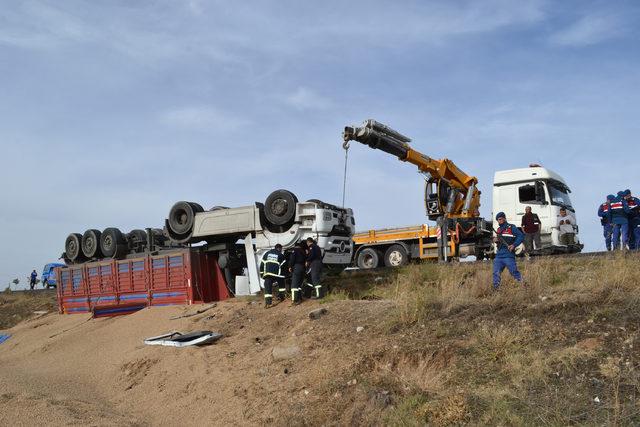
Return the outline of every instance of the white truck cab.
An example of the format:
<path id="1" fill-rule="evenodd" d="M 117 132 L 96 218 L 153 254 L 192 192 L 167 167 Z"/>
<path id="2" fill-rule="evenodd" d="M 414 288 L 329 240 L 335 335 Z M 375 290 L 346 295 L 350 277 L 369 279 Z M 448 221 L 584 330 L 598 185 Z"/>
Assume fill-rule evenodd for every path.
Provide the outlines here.
<path id="1" fill-rule="evenodd" d="M 584 246 L 579 242 L 578 227 L 574 225 L 575 233 L 575 244 L 569 246 L 561 244 L 559 238 L 558 219 L 562 206 L 576 215 L 569 195 L 571 191 L 561 176 L 554 172 L 538 165 L 531 165 L 530 167 L 500 171 L 495 172 L 493 188 L 493 206 L 492 219 L 500 211 L 505 213 L 508 222 L 520 227 L 526 206 L 531 206 L 533 213 L 537 214 L 541 222 L 541 239 L 542 247 L 539 253 L 576 252 L 580 252 Z"/>

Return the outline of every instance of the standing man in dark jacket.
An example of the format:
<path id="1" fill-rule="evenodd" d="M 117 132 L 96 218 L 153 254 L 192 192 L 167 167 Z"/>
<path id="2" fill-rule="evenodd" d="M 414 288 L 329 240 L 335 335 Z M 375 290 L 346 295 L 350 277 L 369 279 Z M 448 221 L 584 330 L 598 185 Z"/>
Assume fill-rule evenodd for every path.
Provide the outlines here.
<path id="1" fill-rule="evenodd" d="M 627 204 L 629 212 L 628 214 L 629 224 L 629 237 L 633 236 L 633 245 L 629 248 L 635 250 L 640 249 L 640 245 L 639 241 L 640 237 L 640 199 L 632 196 L 631 191 L 628 189 L 623 192 L 623 196 Z"/>
<path id="2" fill-rule="evenodd" d="M 630 212 L 626 201 L 624 197 L 624 192 L 621 190 L 610 204 L 610 215 L 612 226 L 612 242 L 613 250 L 621 249 L 624 250 L 628 248 L 628 237 L 629 225 L 628 216 Z"/>
<path id="3" fill-rule="evenodd" d="M 284 276 L 282 273 L 282 268 L 286 261 L 285 257 L 282 252 L 282 245 L 276 244 L 274 249 L 270 250 L 263 255 L 260 265 L 260 272 L 264 281 L 264 288 L 265 308 L 272 307 L 273 289 L 274 284 L 278 286 L 278 300 L 280 301 L 284 300 L 285 292 Z"/>
<path id="4" fill-rule="evenodd" d="M 541 249 L 541 240 L 540 236 L 541 222 L 537 214 L 533 213 L 530 206 L 526 206 L 524 215 L 522 218 L 521 225 L 525 233 L 524 242 L 527 255 L 532 252 L 535 244 L 535 249 Z"/>
<path id="5" fill-rule="evenodd" d="M 34 290 L 37 282 L 37 273 L 35 269 L 34 269 L 30 275 L 30 289 L 33 290 Z"/>
<path id="6" fill-rule="evenodd" d="M 515 226 L 507 222 L 505 212 L 499 212 L 496 216 L 499 226 L 496 232 L 496 236 L 493 241 L 497 244 L 498 249 L 493 264 L 493 289 L 498 290 L 500 285 L 502 272 L 506 267 L 517 282 L 522 282 L 522 278 L 521 274 L 518 270 L 515 258 L 515 248 L 523 242 L 524 238 L 524 234 Z"/>
<path id="7" fill-rule="evenodd" d="M 296 305 L 300 303 L 302 299 L 302 285 L 305 275 L 305 269 L 306 255 L 303 242 L 299 242 L 294 248 L 290 255 L 289 262 L 289 271 L 292 275 L 291 287 L 292 299 L 292 305 Z"/>
<path id="8" fill-rule="evenodd" d="M 313 297 L 318 299 L 325 297 L 325 291 L 321 283 L 321 277 L 323 264 L 322 263 L 322 255 L 321 250 L 312 237 L 307 238 L 308 253 L 306 263 L 306 265 L 309 270 L 313 287 L 315 292 Z"/>
<path id="9" fill-rule="evenodd" d="M 612 227 L 610 213 L 610 206 L 611 202 L 615 199 L 615 196 L 610 194 L 606 198 L 606 202 L 601 204 L 598 209 L 598 215 L 600 218 L 601 224 L 603 228 L 603 235 L 605 239 L 605 243 L 607 251 L 611 251 L 612 237 Z"/>

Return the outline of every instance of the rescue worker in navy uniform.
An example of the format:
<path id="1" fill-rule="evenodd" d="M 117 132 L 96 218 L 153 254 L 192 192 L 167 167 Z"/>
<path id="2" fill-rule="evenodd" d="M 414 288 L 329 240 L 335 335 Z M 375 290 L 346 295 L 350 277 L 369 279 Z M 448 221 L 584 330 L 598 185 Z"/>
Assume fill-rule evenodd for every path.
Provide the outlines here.
<path id="1" fill-rule="evenodd" d="M 612 227 L 610 213 L 610 206 L 611 202 L 615 199 L 615 196 L 610 194 L 606 198 L 606 202 L 600 205 L 598 209 L 598 215 L 601 219 L 601 224 L 603 228 L 603 235 L 605 239 L 605 243 L 607 251 L 611 251 L 612 247 Z"/>
<path id="2" fill-rule="evenodd" d="M 299 242 L 294 248 L 290 255 L 288 263 L 289 267 L 289 272 L 292 274 L 291 279 L 291 285 L 292 305 L 296 305 L 300 303 L 302 299 L 302 286 L 305 275 L 305 264 L 306 260 L 305 245 L 303 242 Z"/>
<path id="3" fill-rule="evenodd" d="M 515 226 L 506 222 L 506 216 L 504 212 L 499 212 L 496 216 L 499 226 L 496 231 L 496 236 L 494 240 L 498 247 L 496 255 L 493 264 L 493 289 L 498 291 L 501 281 L 501 274 L 505 267 L 517 282 L 522 282 L 522 277 L 520 272 L 518 271 L 515 256 L 515 248 L 523 242 L 524 238 L 524 234 Z"/>
<path id="4" fill-rule="evenodd" d="M 322 255 L 321 250 L 312 237 L 307 238 L 308 253 L 306 263 L 308 269 L 311 277 L 311 283 L 313 286 L 313 293 L 312 297 L 317 299 L 325 297 L 325 291 L 321 283 L 321 276 L 323 264 L 322 263 Z"/>
<path id="5" fill-rule="evenodd" d="M 30 289 L 33 290 L 34 290 L 36 285 L 37 279 L 37 273 L 35 269 L 34 269 L 30 275 Z"/>
<path id="6" fill-rule="evenodd" d="M 631 191 L 628 189 L 623 192 L 623 196 L 627 204 L 629 212 L 628 214 L 629 224 L 629 229 L 630 241 L 633 237 L 633 244 L 630 244 L 630 248 L 635 250 L 640 249 L 640 199 L 632 196 Z"/>
<path id="7" fill-rule="evenodd" d="M 612 249 L 615 250 L 622 248 L 622 250 L 628 249 L 628 242 L 629 220 L 628 222 L 629 209 L 626 201 L 624 197 L 624 192 L 621 190 L 610 204 L 610 216 L 612 224 Z"/>
<path id="8" fill-rule="evenodd" d="M 278 300 L 283 302 L 285 295 L 286 287 L 285 289 L 284 276 L 282 270 L 285 263 L 286 259 L 282 251 L 282 245 L 276 244 L 274 248 L 265 253 L 262 258 L 260 265 L 260 271 L 261 275 L 264 280 L 264 288 L 265 308 L 272 307 L 273 290 L 275 284 L 278 288 Z"/>

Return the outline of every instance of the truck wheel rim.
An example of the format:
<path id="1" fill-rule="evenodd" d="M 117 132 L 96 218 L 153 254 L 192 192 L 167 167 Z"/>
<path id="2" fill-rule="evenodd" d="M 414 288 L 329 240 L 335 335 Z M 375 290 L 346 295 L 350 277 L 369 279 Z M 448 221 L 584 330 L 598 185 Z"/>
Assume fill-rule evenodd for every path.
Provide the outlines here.
<path id="1" fill-rule="evenodd" d="M 78 249 L 75 241 L 73 240 L 71 240 L 68 245 L 68 248 L 69 256 L 73 257 L 76 255 L 78 251 L 76 250 Z"/>
<path id="2" fill-rule="evenodd" d="M 363 258 L 363 264 L 365 267 L 366 268 L 372 268 L 374 264 L 374 258 L 373 256 L 369 254 L 365 254 Z"/>
<path id="3" fill-rule="evenodd" d="M 389 263 L 393 266 L 397 266 L 401 265 L 403 261 L 403 257 L 401 253 L 398 251 L 392 251 L 389 255 Z"/>
<path id="4" fill-rule="evenodd" d="M 287 212 L 288 208 L 288 204 L 286 200 L 282 199 L 276 199 L 271 205 L 271 210 L 274 215 L 278 216 L 282 216 Z"/>

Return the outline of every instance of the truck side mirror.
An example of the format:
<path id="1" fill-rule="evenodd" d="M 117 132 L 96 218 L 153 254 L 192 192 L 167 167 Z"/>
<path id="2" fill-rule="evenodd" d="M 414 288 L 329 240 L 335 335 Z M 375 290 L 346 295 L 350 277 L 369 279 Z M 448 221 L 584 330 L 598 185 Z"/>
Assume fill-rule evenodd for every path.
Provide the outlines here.
<path id="1" fill-rule="evenodd" d="M 544 183 L 541 181 L 536 181 L 535 184 L 535 195 L 536 201 L 542 203 L 542 204 L 546 204 L 546 198 L 544 188 Z"/>

